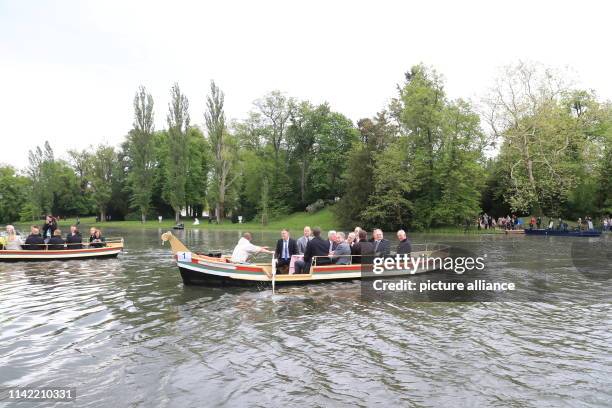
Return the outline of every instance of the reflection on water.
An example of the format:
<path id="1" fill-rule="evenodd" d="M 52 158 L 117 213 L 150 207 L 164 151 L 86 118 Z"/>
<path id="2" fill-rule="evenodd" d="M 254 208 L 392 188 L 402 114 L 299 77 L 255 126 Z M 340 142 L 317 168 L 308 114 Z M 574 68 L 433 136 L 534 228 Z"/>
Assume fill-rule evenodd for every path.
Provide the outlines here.
<path id="1" fill-rule="evenodd" d="M 612 400 L 611 303 L 420 303 L 396 301 L 363 301 L 358 281 L 282 288 L 274 295 L 269 291 L 233 290 L 183 286 L 169 256 L 169 248 L 160 246 L 159 231 L 136 231 L 106 231 L 126 238 L 127 251 L 118 259 L 36 264 L 0 264 L 0 384 L 15 386 L 77 386 L 77 406 L 198 406 L 223 404 L 281 406 L 299 404 L 326 406 L 370 405 L 393 402 L 408 406 L 491 405 L 537 406 L 610 406 Z M 580 274 L 572 265 L 570 243 L 567 238 L 537 240 L 525 237 L 488 236 L 472 238 L 465 246 L 471 251 L 488 254 L 488 267 L 528 277 L 535 270 L 546 268 Z M 239 232 L 186 231 L 178 233 L 195 251 L 229 250 L 239 237 Z M 273 246 L 277 234 L 255 233 L 254 243 Z M 424 236 L 416 236 L 415 243 L 431 239 Z"/>

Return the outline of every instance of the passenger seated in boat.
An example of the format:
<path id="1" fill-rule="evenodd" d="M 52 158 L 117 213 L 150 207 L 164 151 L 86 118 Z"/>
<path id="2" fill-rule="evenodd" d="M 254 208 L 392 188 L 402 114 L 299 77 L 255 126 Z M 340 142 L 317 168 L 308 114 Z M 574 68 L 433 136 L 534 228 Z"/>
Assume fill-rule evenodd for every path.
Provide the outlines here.
<path id="1" fill-rule="evenodd" d="M 297 241 L 297 245 L 298 253 L 302 255 L 305 251 L 307 244 L 312 238 L 312 232 L 310 227 L 309 226 L 305 226 L 303 230 L 303 236 L 298 239 Z"/>
<path id="2" fill-rule="evenodd" d="M 106 246 L 106 242 L 105 237 L 103 237 L 100 229 L 95 229 L 95 231 L 92 237 L 90 237 L 90 242 L 89 246 L 92 248 L 101 248 Z"/>
<path id="3" fill-rule="evenodd" d="M 405 255 L 410 256 L 411 252 L 411 243 L 408 239 L 404 230 L 399 230 L 397 233 L 397 238 L 398 236 L 399 243 L 397 247 L 396 253 L 402 255 L 407 254 Z"/>
<path id="4" fill-rule="evenodd" d="M 82 243 L 82 237 L 76 225 L 72 225 L 70 228 L 70 232 L 71 233 L 67 234 L 66 239 L 67 249 L 73 250 L 76 249 L 81 249 L 83 248 Z"/>
<path id="5" fill-rule="evenodd" d="M 295 269 L 296 273 L 309 273 L 311 265 L 314 261 L 318 265 L 324 265 L 332 263 L 329 257 L 329 242 L 321 238 L 321 230 L 318 226 L 312 229 L 313 237 L 308 243 L 305 251 L 303 260 L 298 260 L 295 265 Z"/>
<path id="6" fill-rule="evenodd" d="M 232 253 L 231 262 L 238 263 L 247 263 L 250 257 L 261 252 L 272 254 L 275 252 L 270 251 L 267 246 L 257 246 L 251 243 L 252 237 L 249 232 L 245 232 L 238 242 Z"/>
<path id="7" fill-rule="evenodd" d="M 376 256 L 381 257 L 385 257 L 390 255 L 390 242 L 386 239 L 384 239 L 382 229 L 374 229 L 374 252 Z"/>
<path id="8" fill-rule="evenodd" d="M 91 227 L 89 233 L 90 231 L 90 235 L 89 242 L 92 242 L 95 237 L 94 236 L 97 229 L 96 227 Z"/>
<path id="9" fill-rule="evenodd" d="M 61 230 L 57 229 L 55 231 L 54 229 L 53 237 L 51 237 L 47 243 L 48 245 L 48 250 L 64 250 L 65 248 L 65 242 L 63 238 L 62 240 L 61 234 Z"/>
<path id="10" fill-rule="evenodd" d="M 4 250 L 22 250 L 21 244 L 21 240 L 17 234 L 15 229 L 13 225 L 7 225 L 6 228 L 7 236 L 4 245 Z"/>
<path id="11" fill-rule="evenodd" d="M 351 249 L 349 245 L 345 239 L 345 234 L 342 232 L 336 232 L 336 247 L 332 254 L 332 261 L 337 264 L 342 265 L 347 265 L 351 263 Z"/>
<path id="12" fill-rule="evenodd" d="M 292 239 L 287 229 L 283 229 L 281 232 L 281 239 L 278 240 L 276 245 L 275 256 L 277 260 L 277 273 L 285 274 L 289 272 L 289 266 L 291 261 L 291 257 L 298 254 L 298 250 L 296 240 Z"/>
<path id="13" fill-rule="evenodd" d="M 31 226 L 31 233 L 26 239 L 24 244 L 23 249 L 28 250 L 45 250 L 45 244 L 44 240 L 40 234 L 40 230 L 38 226 Z"/>

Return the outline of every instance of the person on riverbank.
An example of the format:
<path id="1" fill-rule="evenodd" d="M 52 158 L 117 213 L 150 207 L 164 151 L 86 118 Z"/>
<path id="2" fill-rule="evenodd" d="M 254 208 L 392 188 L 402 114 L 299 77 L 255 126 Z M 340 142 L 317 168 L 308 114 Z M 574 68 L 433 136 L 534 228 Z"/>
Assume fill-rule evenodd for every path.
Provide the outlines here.
<path id="1" fill-rule="evenodd" d="M 40 234 L 40 230 L 38 226 L 31 226 L 31 230 L 30 234 L 26 239 L 24 244 L 23 249 L 28 250 L 45 250 L 45 244 L 44 240 Z"/>
<path id="2" fill-rule="evenodd" d="M 82 237 L 76 225 L 71 225 L 69 234 L 67 234 L 66 239 L 67 249 L 73 250 L 76 249 L 82 249 Z"/>
<path id="3" fill-rule="evenodd" d="M 272 254 L 275 252 L 269 250 L 268 246 L 257 246 L 251 243 L 252 236 L 249 232 L 245 232 L 238 242 L 234 249 L 231 257 L 231 261 L 235 263 L 247 263 L 250 257 L 261 252 Z"/>
<path id="4" fill-rule="evenodd" d="M 411 252 L 411 243 L 409 239 L 408 239 L 405 231 L 400 229 L 397 233 L 397 237 L 399 241 L 396 252 L 397 254 L 410 256 Z"/>
<path id="5" fill-rule="evenodd" d="M 7 236 L 4 245 L 4 249 L 9 250 L 22 250 L 22 244 L 21 240 L 17 234 L 14 225 L 7 225 L 6 230 Z"/>
<path id="6" fill-rule="evenodd" d="M 50 238 L 47 243 L 48 245 L 48 250 L 64 250 L 65 248 L 65 241 L 61 236 L 61 231 L 60 229 L 56 229 L 53 233 L 53 237 Z"/>
<path id="7" fill-rule="evenodd" d="M 305 226 L 303 230 L 303 236 L 297 240 L 297 244 L 298 254 L 303 255 L 305 251 L 306 247 L 308 243 L 312 238 L 312 232 L 310 227 L 309 226 Z"/>

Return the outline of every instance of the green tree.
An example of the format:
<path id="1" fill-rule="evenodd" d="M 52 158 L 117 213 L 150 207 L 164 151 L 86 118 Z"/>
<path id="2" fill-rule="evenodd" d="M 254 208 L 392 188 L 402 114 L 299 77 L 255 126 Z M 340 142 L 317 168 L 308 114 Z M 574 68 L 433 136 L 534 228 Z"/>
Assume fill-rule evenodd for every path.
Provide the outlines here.
<path id="1" fill-rule="evenodd" d="M 134 118 L 133 129 L 130 131 L 124 144 L 124 148 L 128 161 L 129 168 L 128 181 L 131 192 L 131 205 L 139 210 L 141 216 L 141 221 L 145 223 L 147 214 L 150 210 L 151 198 L 153 190 L 153 169 L 155 165 L 154 146 L 153 140 L 154 124 L 153 99 L 144 86 L 140 86 L 135 96 L 133 104 L 134 108 Z"/>
<path id="2" fill-rule="evenodd" d="M 14 168 L 9 166 L 0 166 L 0 223 L 11 223 L 19 220 L 20 214 L 23 208 L 28 202 L 29 189 L 31 188 L 31 182 L 27 177 L 17 174 Z"/>
<path id="3" fill-rule="evenodd" d="M 100 216 L 100 221 L 105 223 L 109 205 L 111 202 L 113 194 L 113 187 L 114 179 L 118 170 L 117 165 L 118 161 L 118 157 L 113 147 L 110 146 L 100 145 L 91 153 L 89 159 L 90 165 L 88 169 L 88 178 L 93 200 L 96 204 L 97 209 Z"/>
<path id="4" fill-rule="evenodd" d="M 206 111 L 204 115 L 210 143 L 213 153 L 213 167 L 215 183 L 214 196 L 216 200 L 215 210 L 217 222 L 220 224 L 225 216 L 225 211 L 226 197 L 228 190 L 236 180 L 236 176 L 233 172 L 235 166 L 236 158 L 235 144 L 226 126 L 224 108 L 224 94 L 215 83 L 211 80 L 210 89 L 210 94 L 207 98 L 206 107 Z"/>
<path id="5" fill-rule="evenodd" d="M 180 217 L 181 211 L 185 203 L 185 191 L 187 175 L 188 147 L 187 136 L 190 119 L 188 109 L 188 101 L 186 96 L 182 94 L 176 82 L 171 89 L 171 99 L 167 116 L 168 130 L 168 144 L 166 170 L 166 175 L 164 187 L 164 196 L 171 206 L 174 211 L 176 224 L 180 222 Z"/>

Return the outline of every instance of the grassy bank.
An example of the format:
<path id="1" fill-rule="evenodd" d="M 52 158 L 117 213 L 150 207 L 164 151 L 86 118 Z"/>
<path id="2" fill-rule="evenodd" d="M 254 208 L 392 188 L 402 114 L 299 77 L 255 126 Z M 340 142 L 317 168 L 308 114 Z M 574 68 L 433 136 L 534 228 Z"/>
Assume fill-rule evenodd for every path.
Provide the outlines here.
<path id="1" fill-rule="evenodd" d="M 272 220 L 266 226 L 256 222 L 249 222 L 241 224 L 234 224 L 228 221 L 222 224 L 210 223 L 203 221 L 198 225 L 193 225 L 193 219 L 186 219 L 182 220 L 186 229 L 215 230 L 224 230 L 233 231 L 237 230 L 262 231 L 279 231 L 284 228 L 286 228 L 295 233 L 301 231 L 305 225 L 313 226 L 319 226 L 324 230 L 337 229 L 338 225 L 330 208 L 327 208 L 312 214 L 304 212 L 295 213 L 278 220 Z M 80 229 L 84 231 L 91 226 L 95 226 L 103 229 L 108 228 L 116 228 L 139 229 L 143 228 L 156 229 L 160 228 L 165 229 L 170 229 L 175 225 L 173 219 L 165 219 L 161 223 L 157 220 L 150 220 L 143 224 L 139 221 L 113 221 L 96 223 L 94 217 L 86 217 L 80 219 Z M 76 218 L 62 219 L 58 224 L 59 228 L 68 232 L 69 226 L 76 223 Z M 24 232 L 29 230 L 28 224 L 19 224 L 19 229 Z"/>

